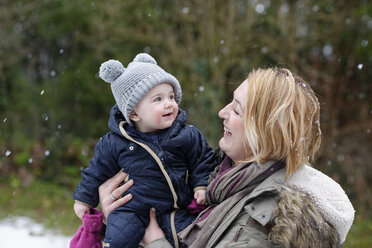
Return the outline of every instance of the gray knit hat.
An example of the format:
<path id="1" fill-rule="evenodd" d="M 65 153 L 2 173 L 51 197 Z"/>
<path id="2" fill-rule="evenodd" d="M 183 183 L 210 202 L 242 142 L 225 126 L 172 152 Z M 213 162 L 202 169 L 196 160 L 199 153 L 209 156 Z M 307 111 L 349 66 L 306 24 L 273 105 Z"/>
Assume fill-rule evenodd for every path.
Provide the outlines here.
<path id="1" fill-rule="evenodd" d="M 179 104 L 181 100 L 182 92 L 180 85 L 177 79 L 172 75 L 163 70 L 159 65 L 158 67 L 156 60 L 148 54 L 144 53 L 139 53 L 126 69 L 118 60 L 108 60 L 102 64 L 99 70 L 99 77 L 111 84 L 111 88 L 116 102 L 126 121 L 131 125 L 133 125 L 129 117 L 130 113 L 145 95 L 155 86 L 162 83 L 170 83 L 173 87 L 175 95 L 175 101 Z"/>

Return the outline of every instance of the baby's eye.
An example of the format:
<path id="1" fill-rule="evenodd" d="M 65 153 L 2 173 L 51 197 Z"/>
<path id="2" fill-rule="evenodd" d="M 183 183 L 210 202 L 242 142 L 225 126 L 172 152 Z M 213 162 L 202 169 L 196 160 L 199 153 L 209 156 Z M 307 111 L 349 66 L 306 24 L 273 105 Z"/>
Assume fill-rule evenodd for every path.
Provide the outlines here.
<path id="1" fill-rule="evenodd" d="M 153 100 L 156 102 L 161 101 L 161 97 L 157 97 Z"/>
<path id="2" fill-rule="evenodd" d="M 174 99 L 174 95 L 170 95 L 172 96 L 169 96 L 169 99 L 173 100 Z"/>

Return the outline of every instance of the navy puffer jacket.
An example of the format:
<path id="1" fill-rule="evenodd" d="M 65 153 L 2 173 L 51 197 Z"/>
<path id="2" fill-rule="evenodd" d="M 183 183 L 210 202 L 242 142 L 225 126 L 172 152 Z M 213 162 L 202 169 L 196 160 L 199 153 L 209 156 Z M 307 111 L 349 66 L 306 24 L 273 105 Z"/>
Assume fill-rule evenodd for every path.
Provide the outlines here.
<path id="1" fill-rule="evenodd" d="M 180 109 L 176 119 L 170 128 L 151 134 L 142 134 L 124 122 L 124 117 L 116 105 L 111 109 L 109 124 L 111 131 L 101 138 L 95 148 L 95 154 L 88 167 L 82 171 L 82 179 L 75 190 L 73 198 L 94 207 L 99 203 L 98 188 L 101 184 L 114 175 L 121 169 L 129 174 L 129 178 L 134 179 L 135 183 L 127 192 L 133 194 L 133 199 L 125 205 L 111 213 L 108 219 L 106 235 L 106 242 L 110 243 L 111 247 L 115 247 L 115 242 L 107 236 L 119 236 L 119 233 L 108 235 L 108 232 L 121 232 L 121 236 L 129 235 L 128 239 L 119 241 L 119 243 L 126 242 L 133 239 L 132 232 L 138 232 L 141 240 L 148 221 L 149 210 L 152 206 L 156 209 L 159 222 L 167 227 L 168 217 L 158 217 L 165 213 L 169 213 L 174 209 L 182 208 L 188 205 L 193 198 L 193 192 L 196 188 L 208 185 L 209 174 L 213 171 L 216 164 L 214 158 L 214 151 L 210 148 L 201 132 L 193 126 L 185 124 L 186 118 L 185 112 Z M 117 217 L 118 212 L 134 213 L 136 221 L 132 220 L 128 225 L 128 216 L 124 218 Z M 157 155 L 161 163 L 157 163 L 147 150 L 139 144 L 144 145 Z M 121 222 L 127 222 L 126 225 L 133 226 L 133 222 L 141 223 L 132 230 L 127 230 Z M 123 131 L 127 133 L 132 141 L 123 136 Z M 143 226 L 143 232 L 138 230 L 139 226 Z M 189 218 L 187 225 L 193 219 Z M 115 231 L 109 225 L 114 226 Z M 131 247 L 126 243 L 125 247 Z M 176 226 L 177 231 L 181 231 Z"/>

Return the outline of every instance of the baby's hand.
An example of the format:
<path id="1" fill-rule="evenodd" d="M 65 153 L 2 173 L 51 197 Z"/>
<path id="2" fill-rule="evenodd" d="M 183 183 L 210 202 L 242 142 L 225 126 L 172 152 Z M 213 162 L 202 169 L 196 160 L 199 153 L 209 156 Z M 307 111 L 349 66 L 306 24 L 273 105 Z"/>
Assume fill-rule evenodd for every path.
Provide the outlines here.
<path id="1" fill-rule="evenodd" d="M 85 213 L 89 213 L 90 207 L 87 205 L 81 202 L 76 201 L 74 205 L 74 210 L 77 216 L 81 219 L 83 219 L 83 217 Z"/>
<path id="2" fill-rule="evenodd" d="M 196 200 L 197 204 L 202 205 L 207 205 L 206 198 L 205 199 L 206 190 L 197 190 L 194 195 L 194 197 Z"/>

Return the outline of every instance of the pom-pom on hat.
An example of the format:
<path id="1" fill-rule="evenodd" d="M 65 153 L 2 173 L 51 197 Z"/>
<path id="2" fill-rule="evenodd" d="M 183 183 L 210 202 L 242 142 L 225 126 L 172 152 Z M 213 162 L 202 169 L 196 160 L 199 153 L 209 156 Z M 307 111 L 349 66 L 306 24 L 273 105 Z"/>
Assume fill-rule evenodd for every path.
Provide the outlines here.
<path id="1" fill-rule="evenodd" d="M 182 95 L 182 91 L 178 80 L 172 75 L 168 73 L 159 66 L 154 58 L 148 54 L 144 53 L 139 53 L 133 60 L 126 69 L 122 64 L 122 63 L 116 60 L 108 60 L 102 64 L 99 70 L 99 77 L 105 81 L 111 84 L 111 88 L 118 107 L 123 114 L 127 122 L 131 125 L 133 125 L 129 117 L 131 112 L 144 96 L 154 87 L 162 83 L 167 83 L 172 84 L 175 95 L 175 100 L 179 105 Z"/>

